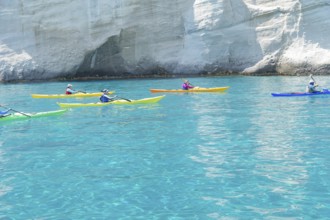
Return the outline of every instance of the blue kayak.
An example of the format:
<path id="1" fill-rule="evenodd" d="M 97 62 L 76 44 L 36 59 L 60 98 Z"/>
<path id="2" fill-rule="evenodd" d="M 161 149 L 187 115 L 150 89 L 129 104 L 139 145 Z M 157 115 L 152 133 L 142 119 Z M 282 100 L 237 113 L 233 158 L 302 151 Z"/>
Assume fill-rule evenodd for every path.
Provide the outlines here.
<path id="1" fill-rule="evenodd" d="M 308 96 L 325 95 L 330 95 L 330 91 L 327 89 L 323 89 L 323 91 L 316 92 L 312 93 L 304 92 L 298 92 L 282 93 L 271 93 L 272 96 Z"/>

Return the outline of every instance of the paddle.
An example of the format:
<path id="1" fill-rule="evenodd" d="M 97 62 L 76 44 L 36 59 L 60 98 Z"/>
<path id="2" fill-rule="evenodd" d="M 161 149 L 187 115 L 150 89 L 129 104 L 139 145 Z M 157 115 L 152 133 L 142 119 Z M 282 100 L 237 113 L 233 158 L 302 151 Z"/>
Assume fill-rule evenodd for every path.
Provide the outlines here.
<path id="1" fill-rule="evenodd" d="M 131 102 L 131 100 L 121 97 L 119 97 L 116 95 L 112 97 L 106 96 L 109 98 L 109 102 L 112 102 L 116 100 L 121 99 L 126 101 Z"/>
<path id="2" fill-rule="evenodd" d="M 320 86 L 316 83 L 315 79 L 314 79 L 312 74 L 310 74 L 310 78 L 314 81 L 315 85 L 315 87 L 319 87 Z M 318 92 L 327 91 L 329 90 L 326 88 L 321 87 L 321 91 Z"/>
<path id="3" fill-rule="evenodd" d="M 112 102 L 116 100 L 121 99 L 125 100 L 129 102 L 131 102 L 131 100 L 120 97 L 119 97 L 115 95 L 116 96 L 111 97 L 111 101 L 109 102 Z"/>
<path id="4" fill-rule="evenodd" d="M 120 97 L 117 96 L 117 98 L 125 100 L 129 102 L 133 102 L 131 100 Z"/>
<path id="5" fill-rule="evenodd" d="M 11 108 L 5 107 L 7 106 L 0 105 L 0 107 L 1 107 L 12 110 L 13 111 L 21 114 L 28 117 L 32 117 L 31 116 L 24 113 Z"/>
<path id="6" fill-rule="evenodd" d="M 314 79 L 312 74 L 310 74 L 310 78 L 314 81 L 315 84 L 317 84 L 315 80 L 316 79 Z"/>
<path id="7" fill-rule="evenodd" d="M 115 96 L 113 96 L 111 101 L 114 101 L 115 99 L 116 98 L 128 101 L 128 102 L 132 102 L 130 101 L 132 100 L 121 97 L 118 97 L 116 94 Z M 105 89 L 101 91 L 102 92 L 104 92 Z M 107 89 L 107 91 L 108 91 L 108 90 Z"/>
<path id="8" fill-rule="evenodd" d="M 192 88 L 188 88 L 189 90 L 194 89 L 199 89 L 200 87 L 199 86 L 195 86 L 189 82 L 189 80 L 184 79 L 180 79 L 185 83 L 188 82 L 188 86 L 192 86 Z"/>
<path id="9" fill-rule="evenodd" d="M 84 91 L 80 91 L 79 89 L 78 93 L 82 93 L 86 94 L 86 92 Z"/>

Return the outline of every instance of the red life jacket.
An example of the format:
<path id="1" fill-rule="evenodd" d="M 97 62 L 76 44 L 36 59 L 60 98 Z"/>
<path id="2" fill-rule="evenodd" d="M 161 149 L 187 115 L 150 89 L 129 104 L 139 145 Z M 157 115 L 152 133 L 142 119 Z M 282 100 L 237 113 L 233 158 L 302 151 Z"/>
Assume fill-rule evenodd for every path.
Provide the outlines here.
<path id="1" fill-rule="evenodd" d="M 67 90 L 66 90 L 65 94 L 69 94 L 67 95 L 72 94 L 72 93 Z"/>

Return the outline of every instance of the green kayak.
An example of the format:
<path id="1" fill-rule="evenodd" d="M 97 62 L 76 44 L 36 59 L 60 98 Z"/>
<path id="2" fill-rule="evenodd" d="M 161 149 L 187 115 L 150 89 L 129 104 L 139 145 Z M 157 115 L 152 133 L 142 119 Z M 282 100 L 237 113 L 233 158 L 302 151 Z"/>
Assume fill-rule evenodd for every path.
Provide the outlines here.
<path id="1" fill-rule="evenodd" d="M 14 112 L 16 113 L 11 113 L 1 116 L 0 117 L 0 122 L 17 120 L 28 119 L 37 118 L 41 117 L 50 116 L 59 115 L 67 111 L 67 109 L 61 109 L 59 110 L 51 111 L 35 113 L 27 113 L 21 112 L 23 113 Z"/>

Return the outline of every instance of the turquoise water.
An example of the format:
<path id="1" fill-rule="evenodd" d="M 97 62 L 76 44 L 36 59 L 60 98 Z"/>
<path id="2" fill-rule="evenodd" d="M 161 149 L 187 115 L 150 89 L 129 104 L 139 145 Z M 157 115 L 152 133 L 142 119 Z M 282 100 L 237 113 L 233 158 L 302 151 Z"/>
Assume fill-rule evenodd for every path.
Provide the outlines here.
<path id="1" fill-rule="evenodd" d="M 169 94 L 157 104 L 150 105 L 93 107 L 72 109 L 63 115 L 0 124 L 0 219 L 211 219 L 327 219 L 330 215 L 330 137 L 330 97 L 271 97 L 270 92 L 303 91 L 308 77 L 216 77 L 212 78 L 191 78 L 191 83 L 204 87 L 232 86 L 226 93 L 184 94 Z M 68 82 L 49 82 L 25 84 L 0 84 L 0 103 L 25 112 L 57 110 L 56 99 L 32 99 L 30 93 L 62 93 Z M 71 82 L 75 88 L 92 92 L 107 88 L 126 98 L 136 99 L 160 95 L 149 93 L 148 88 L 178 88 L 182 83 L 180 79 L 145 79 L 141 80 L 122 80 Z M 98 98 L 82 99 L 59 99 L 63 102 L 92 102 Z M 314 77 L 322 86 L 330 85 L 330 77 Z"/>

